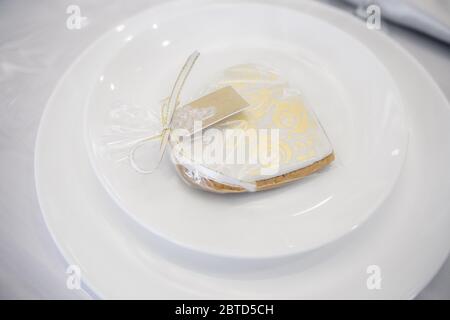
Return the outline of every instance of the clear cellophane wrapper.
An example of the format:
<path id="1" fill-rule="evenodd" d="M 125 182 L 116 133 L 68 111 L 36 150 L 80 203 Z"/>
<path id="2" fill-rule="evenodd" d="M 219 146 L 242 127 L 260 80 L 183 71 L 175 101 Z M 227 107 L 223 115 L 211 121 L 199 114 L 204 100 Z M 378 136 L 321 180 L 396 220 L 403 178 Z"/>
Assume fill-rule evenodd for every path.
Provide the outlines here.
<path id="1" fill-rule="evenodd" d="M 334 160 L 333 150 L 330 142 L 313 111 L 304 105 L 300 92 L 290 87 L 288 83 L 282 80 L 276 71 L 259 65 L 248 64 L 235 66 L 225 70 L 202 94 L 206 94 L 231 85 L 249 104 L 248 108 L 223 120 L 216 124 L 203 130 L 201 135 L 196 134 L 186 139 L 175 137 L 171 138 L 172 159 L 181 178 L 190 185 L 204 190 L 221 193 L 243 192 L 248 191 L 252 192 L 271 188 L 316 172 L 323 166 Z M 196 112 L 187 106 L 175 111 L 172 128 L 191 128 L 195 121 L 205 120 L 217 111 L 212 108 Z M 204 150 L 215 143 L 216 148 L 222 149 L 222 160 L 205 161 L 205 156 L 192 156 L 192 149 L 195 144 L 201 144 Z M 269 157 L 269 161 L 250 161 L 262 146 L 261 140 L 265 141 L 265 149 L 277 149 L 275 160 Z M 247 157 L 244 161 L 227 161 L 227 155 L 237 150 L 244 150 Z M 254 130 L 258 135 L 262 130 L 268 135 L 268 139 L 262 139 L 258 136 L 256 145 L 249 142 L 249 130 Z M 267 133 L 272 130 L 277 130 L 277 139 Z M 231 138 L 225 133 L 230 130 L 234 132 Z M 218 142 L 217 134 L 222 133 L 223 138 Z M 270 170 L 274 165 L 276 159 L 276 170 Z M 191 148 L 191 152 L 183 152 Z"/>

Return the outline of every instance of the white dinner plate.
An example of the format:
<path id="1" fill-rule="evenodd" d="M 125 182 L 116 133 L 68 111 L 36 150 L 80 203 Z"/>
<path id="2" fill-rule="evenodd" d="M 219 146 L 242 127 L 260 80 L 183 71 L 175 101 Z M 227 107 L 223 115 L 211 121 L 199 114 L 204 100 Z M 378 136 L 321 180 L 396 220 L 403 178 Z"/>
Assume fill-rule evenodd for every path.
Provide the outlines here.
<path id="1" fill-rule="evenodd" d="M 265 258 L 303 252 L 330 242 L 353 230 L 369 217 L 390 192 L 401 170 L 407 145 L 407 132 L 403 102 L 388 71 L 372 52 L 351 36 L 318 18 L 280 6 L 242 3 L 237 6 L 219 2 L 215 4 L 185 4 L 160 6 L 128 21 L 96 43 L 91 50 L 100 50 L 112 42 L 118 43 L 119 49 L 102 59 L 106 66 L 97 71 L 97 79 L 87 105 L 86 123 L 88 151 L 94 167 L 102 182 L 121 208 L 150 231 L 179 245 L 205 253 L 230 257 Z M 159 118 L 160 102 L 169 94 L 175 78 L 185 59 L 195 49 L 202 53 L 185 86 L 181 99 L 185 102 L 192 101 L 210 85 L 210 81 L 228 67 L 239 64 L 256 63 L 275 69 L 294 88 L 301 91 L 306 104 L 314 109 L 332 142 L 337 159 L 327 170 L 278 190 L 241 195 L 224 196 L 202 192 L 188 188 L 178 177 L 169 157 L 155 173 L 146 176 L 135 171 L 128 160 L 128 154 L 136 141 L 162 131 Z M 157 157 L 157 153 L 146 152 L 148 162 Z M 312 37 L 312 29 L 322 37 Z"/>
<path id="2" fill-rule="evenodd" d="M 447 200 L 450 189 L 450 172 L 446 169 L 450 158 L 450 137 L 446 133 L 450 124 L 450 110 L 447 102 L 432 80 L 415 60 L 381 33 L 365 29 L 361 23 L 344 14 L 314 2 L 278 1 L 274 9 L 279 6 L 330 22 L 360 41 L 373 52 L 389 71 L 397 86 L 399 95 L 405 106 L 410 139 L 405 163 L 395 187 L 385 202 L 380 205 L 369 221 L 345 237 L 329 245 L 307 253 L 269 259 L 241 259 L 217 257 L 184 248 L 162 239 L 132 221 L 115 205 L 94 174 L 84 144 L 84 119 L 83 108 L 90 100 L 90 94 L 98 80 L 98 74 L 107 67 L 101 62 L 123 47 L 123 42 L 109 42 L 99 49 L 95 44 L 78 59 L 61 80 L 49 101 L 41 123 L 36 146 L 36 180 L 39 199 L 47 223 L 58 245 L 69 263 L 80 265 L 83 281 L 101 297 L 110 298 L 376 298 L 411 298 L 423 288 L 444 261 L 449 251 L 450 206 Z M 367 268 L 375 264 L 381 272 L 382 286 L 380 290 L 371 290 L 367 286 Z M 133 20 L 152 13 L 155 7 L 124 23 L 123 33 Z M 195 1 L 195 6 L 217 5 L 217 1 Z M 98 41 L 115 34 L 120 39 L 125 39 L 128 35 L 113 31 Z M 194 2 L 169 3 L 174 9 Z M 241 3 L 225 2 L 239 11 Z M 170 200 L 180 201 L 175 194 Z M 254 6 L 266 6 L 252 1 Z"/>

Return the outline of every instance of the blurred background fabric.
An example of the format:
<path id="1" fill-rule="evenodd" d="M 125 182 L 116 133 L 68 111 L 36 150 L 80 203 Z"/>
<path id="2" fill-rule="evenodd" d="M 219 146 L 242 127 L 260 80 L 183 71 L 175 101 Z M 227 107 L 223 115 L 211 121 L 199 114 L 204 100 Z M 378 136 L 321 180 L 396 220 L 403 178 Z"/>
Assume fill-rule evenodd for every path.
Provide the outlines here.
<path id="1" fill-rule="evenodd" d="M 361 9 L 360 12 L 363 13 L 366 7 L 373 4 L 378 5 L 381 9 L 382 17 L 394 23 L 414 30 L 435 38 L 450 45 L 450 1 L 446 0 L 342 0 Z"/>
<path id="2" fill-rule="evenodd" d="M 41 116 L 47 102 L 58 81 L 69 66 L 92 42 L 127 18 L 144 10 L 155 1 L 151 0 L 93 0 L 12 0 L 0 2 L 0 179 L 0 299 L 84 299 L 93 297 L 88 288 L 81 290 L 69 290 L 66 286 L 66 264 L 46 226 L 37 200 L 34 179 L 34 145 Z M 450 46 L 441 41 L 386 22 L 382 18 L 382 30 L 375 32 L 385 32 L 418 60 L 434 78 L 448 99 L 450 99 Z M 421 299 L 450 299 L 450 263 L 448 259 L 439 273 L 417 298 Z M 80 30 L 73 31 L 66 29 L 67 7 L 74 4 L 79 5 L 83 16 L 87 17 L 86 26 Z M 435 5 L 440 1 L 417 0 L 423 10 L 441 15 L 447 21 L 449 1 L 443 0 L 440 7 Z M 309 0 L 322 2 L 348 13 L 348 19 L 355 19 L 355 5 L 339 0 Z M 439 12 L 447 7 L 447 13 Z M 394 3 L 400 0 L 389 0 Z"/>

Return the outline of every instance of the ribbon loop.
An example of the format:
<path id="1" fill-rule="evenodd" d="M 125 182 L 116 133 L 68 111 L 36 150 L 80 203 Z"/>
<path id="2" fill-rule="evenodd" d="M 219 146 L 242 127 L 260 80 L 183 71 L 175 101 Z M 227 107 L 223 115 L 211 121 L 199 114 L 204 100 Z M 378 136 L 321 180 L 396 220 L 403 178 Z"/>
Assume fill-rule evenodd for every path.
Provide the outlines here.
<path id="1" fill-rule="evenodd" d="M 191 70 L 196 61 L 199 56 L 199 52 L 195 51 L 188 58 L 178 75 L 169 97 L 169 98 L 164 101 L 161 106 L 161 119 L 162 129 L 160 133 L 156 135 L 142 139 L 132 148 L 129 154 L 129 157 L 131 165 L 137 172 L 145 174 L 152 173 L 159 165 L 164 155 L 170 136 L 172 119 L 178 105 L 180 93 Z M 145 144 L 158 138 L 161 139 L 158 158 L 155 166 L 149 170 L 142 169 L 135 161 L 135 156 L 136 150 L 140 148 Z"/>

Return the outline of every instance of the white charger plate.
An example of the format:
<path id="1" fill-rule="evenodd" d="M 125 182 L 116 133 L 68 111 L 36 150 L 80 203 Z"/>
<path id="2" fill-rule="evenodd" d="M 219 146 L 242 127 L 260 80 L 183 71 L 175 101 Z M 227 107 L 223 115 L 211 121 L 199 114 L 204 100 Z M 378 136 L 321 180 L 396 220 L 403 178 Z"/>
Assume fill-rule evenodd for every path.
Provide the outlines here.
<path id="1" fill-rule="evenodd" d="M 216 258 L 184 249 L 152 236 L 137 224 L 131 223 L 113 203 L 95 177 L 84 149 L 82 128 L 83 116 L 80 107 L 86 103 L 97 71 L 103 67 L 98 65 L 107 52 L 88 50 L 64 76 L 49 102 L 40 127 L 36 148 L 36 178 L 39 200 L 49 227 L 62 252 L 70 263 L 78 264 L 82 269 L 83 281 L 102 297 L 195 298 L 408 298 L 414 296 L 430 279 L 447 256 L 449 248 L 450 209 L 447 199 L 450 188 L 450 174 L 446 168 L 450 155 L 449 138 L 446 133 L 450 120 L 449 105 L 432 80 L 412 58 L 383 35 L 367 30 L 348 16 L 316 3 L 286 1 L 283 5 L 332 22 L 361 41 L 376 53 L 390 71 L 408 108 L 411 137 L 404 169 L 391 195 L 367 224 L 334 244 L 306 254 L 274 259 L 248 260 Z M 375 264 L 381 268 L 383 281 L 381 290 L 368 290 L 366 286 L 366 267 Z M 104 50 L 117 50 L 114 44 Z"/>
<path id="2" fill-rule="evenodd" d="M 401 170 L 406 152 L 407 136 L 403 102 L 389 73 L 375 55 L 354 38 L 320 19 L 280 6 L 245 3 L 234 5 L 224 2 L 206 5 L 202 2 L 173 4 L 158 7 L 128 21 L 96 43 L 91 49 L 100 51 L 114 41 L 120 48 L 104 58 L 106 67 L 97 69 L 97 79 L 88 102 L 86 113 L 87 146 L 92 163 L 100 179 L 119 206 L 150 231 L 179 245 L 205 253 L 230 257 L 265 258 L 304 252 L 333 241 L 361 225 L 389 194 Z M 193 190 L 182 183 L 169 159 L 152 175 L 142 175 L 133 169 L 127 158 L 134 141 L 161 132 L 159 114 L 161 101 L 169 94 L 175 78 L 185 59 L 195 48 L 202 53 L 185 86 L 181 99 L 186 102 L 199 98 L 199 93 L 210 85 L 210 81 L 228 67 L 239 64 L 258 63 L 275 69 L 291 86 L 300 90 L 305 101 L 317 114 L 333 145 L 337 159 L 327 170 L 277 190 L 243 195 L 222 196 Z M 146 159 L 151 163 L 158 154 L 149 152 Z M 328 41 L 311 35 L 312 30 Z"/>

